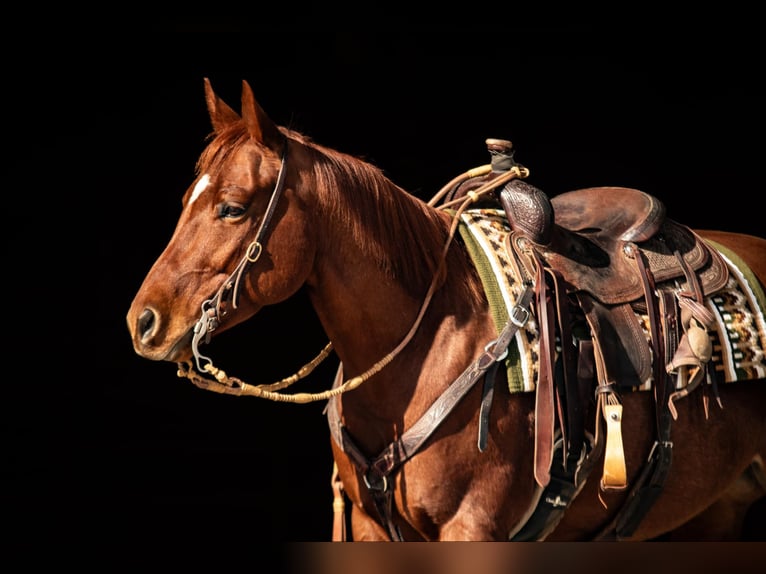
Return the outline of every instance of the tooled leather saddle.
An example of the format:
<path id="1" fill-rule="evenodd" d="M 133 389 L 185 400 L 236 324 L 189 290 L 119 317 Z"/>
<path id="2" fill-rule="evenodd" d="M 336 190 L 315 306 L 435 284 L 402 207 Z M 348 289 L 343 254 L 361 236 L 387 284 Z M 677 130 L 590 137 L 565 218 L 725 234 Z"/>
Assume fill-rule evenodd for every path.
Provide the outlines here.
<path id="1" fill-rule="evenodd" d="M 521 178 L 504 182 L 479 201 L 502 205 L 511 227 L 506 246 L 522 276 L 535 281 L 540 341 L 540 374 L 537 383 L 536 436 L 536 477 L 546 490 L 534 514 L 513 540 L 537 540 L 556 525 L 564 510 L 578 492 L 595 458 L 604 453 L 603 489 L 627 489 L 620 426 L 622 418 L 620 391 L 652 387 L 656 414 L 656 438 L 652 453 L 620 513 L 597 538 L 612 539 L 630 536 L 659 494 L 672 460 L 671 421 L 675 414 L 673 401 L 689 393 L 704 378 L 711 351 L 706 331 L 714 320 L 704 305 L 705 298 L 727 286 L 728 268 L 721 255 L 691 229 L 667 217 L 665 206 L 659 199 L 640 190 L 622 187 L 594 187 L 567 192 L 551 198 Z M 487 139 L 492 162 L 489 173 L 472 176 L 454 185 L 446 200 L 454 201 L 517 166 L 510 141 Z M 596 444 L 586 439 L 583 411 L 594 390 L 597 402 Z M 602 415 L 606 425 L 606 442 L 597 438 Z M 584 328 L 578 328 L 579 318 L 584 318 Z M 639 318 L 648 316 L 648 325 Z"/>

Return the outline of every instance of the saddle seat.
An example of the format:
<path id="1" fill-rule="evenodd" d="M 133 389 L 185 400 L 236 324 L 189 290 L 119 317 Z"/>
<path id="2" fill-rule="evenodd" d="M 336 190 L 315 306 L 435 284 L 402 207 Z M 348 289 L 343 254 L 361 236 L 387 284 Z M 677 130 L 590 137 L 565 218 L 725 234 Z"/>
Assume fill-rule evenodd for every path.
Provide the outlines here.
<path id="1" fill-rule="evenodd" d="M 633 188 L 601 186 L 581 189 L 561 194 L 551 199 L 555 214 L 555 223 L 567 229 L 581 233 L 590 230 L 600 230 L 623 241 L 645 241 L 654 235 L 659 229 L 665 217 L 665 206 L 659 199 L 644 192 Z"/>
<path id="2" fill-rule="evenodd" d="M 609 305 L 634 301 L 644 296 L 644 288 L 633 258 L 637 255 L 631 248 L 632 243 L 641 250 L 656 284 L 677 280 L 679 288 L 689 289 L 683 269 L 677 257 L 681 256 L 692 271 L 698 274 L 703 294 L 708 295 L 723 288 L 728 278 L 727 268 L 721 257 L 690 229 L 665 217 L 665 207 L 659 199 L 639 190 L 621 187 L 592 187 L 568 192 L 551 198 L 553 222 L 549 244 L 535 246 L 543 259 L 550 267 L 559 271 L 570 285 L 571 290 L 587 292 L 603 303 Z"/>

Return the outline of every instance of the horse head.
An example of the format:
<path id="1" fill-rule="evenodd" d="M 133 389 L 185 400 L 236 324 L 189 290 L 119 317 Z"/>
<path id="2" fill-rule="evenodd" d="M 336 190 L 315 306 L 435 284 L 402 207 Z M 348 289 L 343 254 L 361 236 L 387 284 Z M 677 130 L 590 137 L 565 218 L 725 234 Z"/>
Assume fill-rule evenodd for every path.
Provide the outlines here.
<path id="1" fill-rule="evenodd" d="M 297 291 L 310 273 L 314 247 L 309 219 L 296 194 L 287 160 L 288 139 L 282 129 L 271 120 L 255 100 L 250 86 L 243 80 L 240 116 L 214 93 L 209 80 L 205 79 L 206 100 L 213 131 L 197 165 L 196 178 L 183 196 L 181 214 L 170 241 L 145 278 L 130 307 L 127 320 L 135 351 L 141 356 L 153 360 L 180 361 L 190 358 L 197 337 L 220 333 L 249 318 L 264 306 L 285 300 Z"/>

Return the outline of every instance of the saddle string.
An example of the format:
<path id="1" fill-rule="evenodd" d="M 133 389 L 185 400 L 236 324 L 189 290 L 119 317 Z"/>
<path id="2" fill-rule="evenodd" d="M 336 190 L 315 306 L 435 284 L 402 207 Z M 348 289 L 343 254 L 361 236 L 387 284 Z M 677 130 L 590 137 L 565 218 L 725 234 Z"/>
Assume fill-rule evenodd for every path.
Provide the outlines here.
<path id="1" fill-rule="evenodd" d="M 525 167 L 514 165 L 509 170 L 486 182 L 477 188 L 466 193 L 466 199 L 461 197 L 445 202 L 438 207 L 443 210 L 457 204 L 461 204 L 460 213 L 471 203 L 475 202 L 481 196 L 491 191 L 509 181 L 516 178 L 526 178 L 529 174 L 529 170 Z M 452 181 L 441 189 L 436 197 L 440 197 L 450 189 Z M 470 170 L 464 174 L 453 179 L 453 182 L 459 182 L 473 172 Z M 435 200 L 432 199 L 429 205 Z"/>
<path id="2" fill-rule="evenodd" d="M 385 367 L 404 349 L 414 336 L 437 289 L 446 261 L 447 254 L 456 233 L 462 212 L 481 196 L 516 177 L 528 177 L 529 169 L 518 166 L 513 168 L 469 193 L 463 198 L 445 203 L 439 209 L 445 209 L 459 202 L 460 204 L 453 214 L 449 232 L 441 254 L 440 261 L 415 321 L 406 335 L 396 347 L 362 374 L 347 380 L 337 387 L 317 393 L 282 393 L 278 392 L 311 373 L 329 354 L 332 349 L 331 342 L 310 362 L 300 369 L 297 373 L 270 385 L 251 385 L 235 377 L 229 377 L 226 372 L 213 365 L 212 360 L 199 354 L 197 346 L 204 336 L 207 340 L 218 323 L 217 313 L 212 309 L 215 300 L 217 309 L 225 292 L 231 288 L 231 277 L 236 275 L 235 287 L 239 282 L 245 268 L 250 262 L 250 248 L 234 272 L 221 288 L 213 300 L 207 301 L 202 305 L 202 316 L 195 328 L 192 345 L 198 369 L 213 375 L 214 381 L 194 371 L 189 363 L 178 363 L 177 376 L 191 380 L 197 387 L 225 394 L 240 396 L 253 396 L 280 402 L 298 403 L 302 404 L 328 399 L 358 387 Z M 475 173 L 486 173 L 487 165 L 474 169 L 454 179 L 461 179 Z M 276 188 L 266 216 L 270 217 L 277 193 Z M 200 357 L 208 361 L 203 367 L 199 364 Z M 264 229 L 265 217 L 259 231 L 259 237 Z M 283 183 L 283 177 L 278 177 L 278 187 Z M 443 194 L 449 184 L 438 193 Z M 284 153 L 283 166 L 286 158 Z"/>
<path id="3" fill-rule="evenodd" d="M 491 164 L 486 164 L 471 169 L 455 177 L 447 183 L 429 200 L 428 205 L 435 206 L 439 200 L 458 184 L 468 179 L 485 175 L 490 172 L 492 168 Z"/>
<path id="4" fill-rule="evenodd" d="M 708 335 L 715 322 L 715 317 L 704 305 L 704 293 L 697 277 L 678 250 L 676 249 L 674 254 L 683 271 L 690 291 L 677 291 L 676 295 L 681 313 L 681 323 L 684 332 L 674 354 L 666 366 L 666 372 L 680 378 L 688 370 L 689 380 L 679 390 L 672 392 L 668 398 L 668 408 L 675 421 L 679 417 L 674 402 L 688 395 L 699 385 L 707 373 L 707 366 L 712 356 L 712 343 Z M 716 391 L 717 404 L 722 407 L 720 399 Z M 707 418 L 708 412 L 706 407 L 705 412 Z"/>

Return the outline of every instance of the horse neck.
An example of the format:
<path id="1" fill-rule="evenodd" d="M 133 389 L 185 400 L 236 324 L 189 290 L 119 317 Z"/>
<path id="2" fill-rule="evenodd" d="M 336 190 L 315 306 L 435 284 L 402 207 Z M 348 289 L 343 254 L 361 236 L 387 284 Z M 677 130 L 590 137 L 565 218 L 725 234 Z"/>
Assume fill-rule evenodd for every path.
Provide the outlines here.
<path id="1" fill-rule="evenodd" d="M 350 229 L 335 221 L 327 221 L 317 235 L 324 239 L 318 248 L 316 266 L 308 284 L 308 292 L 317 315 L 349 375 L 353 376 L 369 368 L 397 345 L 411 329 L 423 304 L 428 284 L 414 290 L 394 277 L 376 260 L 361 249 Z M 398 252 L 388 255 L 393 258 L 412 252 L 412 247 L 403 236 Z"/>
<path id="2" fill-rule="evenodd" d="M 420 303 L 407 294 L 402 288 L 368 262 L 356 264 L 346 259 L 349 269 L 345 271 L 334 266 L 331 273 L 323 262 L 321 266 L 324 270 L 315 288 L 310 288 L 309 293 L 318 316 L 339 355 L 343 358 L 349 372 L 365 369 L 398 343 L 414 323 Z"/>
<path id="3" fill-rule="evenodd" d="M 353 230 L 369 229 L 373 221 L 407 221 L 410 226 L 419 230 L 417 216 L 433 220 L 434 210 L 413 198 L 402 201 L 408 213 L 384 214 L 377 218 L 367 215 L 362 226 L 342 217 L 316 217 L 318 244 L 315 268 L 306 286 L 313 306 L 343 365 L 344 378 L 354 377 L 368 370 L 400 344 L 416 323 L 445 247 L 450 220 L 446 214 L 437 215 L 442 225 L 437 244 L 428 250 L 433 259 L 425 268 L 433 267 L 433 272 L 415 287 L 404 283 L 361 247 Z M 468 272 L 472 268 L 461 251 L 446 258 L 445 279 L 434 294 L 413 337 L 391 364 L 385 367 L 370 380 L 353 391 L 352 403 L 371 408 L 384 419 L 389 416 L 402 420 L 401 404 L 420 411 L 445 389 L 460 372 L 450 365 L 438 374 L 435 369 L 427 388 L 416 389 L 427 371 L 427 355 L 432 362 L 444 363 L 442 353 L 447 350 L 460 370 L 470 363 L 476 353 L 475 345 L 489 341 L 493 333 L 476 333 L 477 326 L 492 328 L 483 299 L 479 296 L 465 300 L 466 285 L 478 280 Z M 386 255 L 395 268 L 398 259 L 423 253 L 423 238 L 400 228 L 396 245 L 392 245 Z M 349 201 L 366 190 L 359 190 L 346 194 L 342 200 Z M 386 193 L 401 194 L 407 193 L 392 184 Z M 474 325 L 457 332 L 454 324 Z M 348 210 L 360 217 L 365 217 L 363 210 Z M 450 344 L 460 347 L 458 351 L 449 351 Z"/>

